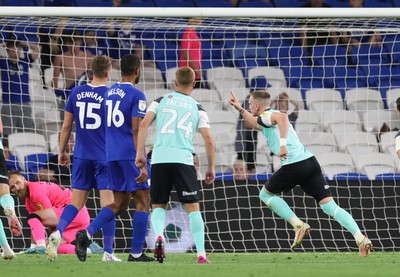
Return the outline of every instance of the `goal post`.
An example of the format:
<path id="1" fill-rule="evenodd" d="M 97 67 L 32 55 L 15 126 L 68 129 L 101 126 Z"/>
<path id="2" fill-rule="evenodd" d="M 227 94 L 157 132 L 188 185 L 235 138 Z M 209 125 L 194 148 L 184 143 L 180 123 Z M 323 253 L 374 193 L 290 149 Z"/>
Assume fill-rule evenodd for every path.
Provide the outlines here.
<path id="1" fill-rule="evenodd" d="M 217 180 L 211 187 L 203 184 L 201 205 L 206 226 L 206 249 L 211 252 L 250 252 L 289 251 L 294 233 L 286 222 L 271 212 L 258 198 L 259 191 L 270 175 L 280 167 L 279 160 L 271 154 L 262 135 L 247 129 L 247 134 L 238 139 L 237 132 L 238 113 L 227 104 L 231 90 L 243 101 L 256 89 L 267 88 L 273 101 L 283 92 L 290 98 L 288 114 L 299 108 L 297 120 L 293 122 L 300 139 L 317 157 L 337 203 L 352 214 L 362 231 L 366 233 L 378 251 L 400 251 L 399 219 L 400 195 L 399 183 L 400 163 L 394 150 L 394 136 L 400 125 L 396 109 L 396 100 L 400 95 L 400 25 L 398 8 L 329 9 L 245 8 L 97 8 L 53 7 L 1 7 L 0 16 L 0 56 L 7 58 L 7 48 L 17 46 L 6 43 L 13 37 L 24 44 L 26 56 L 36 51 L 29 44 L 38 44 L 42 51 L 35 61 L 26 60 L 29 77 L 26 81 L 20 80 L 19 86 L 29 88 L 30 102 L 13 103 L 17 106 L 31 106 L 31 117 L 35 128 L 21 127 L 28 134 L 17 141 L 15 135 L 23 132 L 12 129 L 8 139 L 10 152 L 17 160 L 9 166 L 18 166 L 28 179 L 34 180 L 38 169 L 47 167 L 47 155 L 57 154 L 57 138 L 62 122 L 62 101 L 53 88 L 64 90 L 72 81 L 65 77 L 66 69 L 74 71 L 80 81 L 87 82 L 91 78 L 82 74 L 82 68 L 63 68 L 54 86 L 54 56 L 65 54 L 69 42 L 65 39 L 74 31 L 82 45 L 80 62 L 98 54 L 111 55 L 117 66 L 120 55 L 134 52 L 139 53 L 143 60 L 141 79 L 137 87 L 144 91 L 148 102 L 174 89 L 174 73 L 179 65 L 181 36 L 188 25 L 188 18 L 199 17 L 203 22 L 195 28 L 202 42 L 202 72 L 203 88 L 194 90 L 192 95 L 208 112 L 216 148 L 216 164 Z M 282 195 L 298 216 L 310 224 L 313 232 L 298 251 L 355 251 L 357 247 L 350 233 L 323 213 L 314 200 L 298 188 Z M 167 251 L 190 252 L 193 248 L 186 212 L 174 196 L 167 212 Z M 116 252 L 129 252 L 132 234 L 131 225 L 134 208 L 133 203 L 128 211 L 120 215 L 117 221 Z M 245 180 L 236 180 L 231 168 L 240 153 L 254 157 L 254 173 Z M 23 202 L 17 201 L 17 213 L 22 215 L 24 226 L 22 237 L 10 239 L 13 249 L 20 250 L 29 247 L 30 241 Z M 203 175 L 207 167 L 204 146 L 200 137 L 196 135 L 194 146 L 200 164 L 199 175 Z M 100 208 L 98 193 L 93 192 L 87 203 L 91 217 L 95 217 Z M 20 72 L 14 68 L 1 69 L 3 95 L 7 89 L 4 84 L 5 79 Z M 110 84 L 119 81 L 120 73 L 116 65 L 113 69 Z M 151 129 L 145 146 L 149 149 L 154 141 L 154 129 Z M 148 249 L 152 248 L 155 239 L 149 224 Z M 62 179 L 68 184 L 71 178 L 68 174 Z M 46 58 L 49 66 L 41 68 Z M 33 155 L 32 161 L 26 159 L 27 154 Z"/>

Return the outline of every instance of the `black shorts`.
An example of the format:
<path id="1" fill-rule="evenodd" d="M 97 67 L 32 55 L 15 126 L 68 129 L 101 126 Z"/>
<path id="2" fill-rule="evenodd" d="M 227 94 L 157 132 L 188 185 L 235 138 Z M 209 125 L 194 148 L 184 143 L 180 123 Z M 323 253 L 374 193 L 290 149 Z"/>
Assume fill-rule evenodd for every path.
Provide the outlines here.
<path id="1" fill-rule="evenodd" d="M 9 180 L 8 177 L 8 171 L 5 158 L 3 149 L 0 149 L 0 183 L 3 183 L 8 185 Z"/>
<path id="2" fill-rule="evenodd" d="M 279 170 L 275 172 L 267 182 L 265 186 L 268 191 L 275 194 L 288 191 L 298 185 L 307 193 L 313 197 L 318 202 L 327 197 L 331 197 L 332 196 L 327 182 L 322 173 L 321 168 L 316 158 L 314 156 L 303 161 L 283 166 Z"/>
<path id="3" fill-rule="evenodd" d="M 151 166 L 151 184 L 150 189 L 152 204 L 164 204 L 168 203 L 173 185 L 177 191 L 179 200 L 183 203 L 194 203 L 199 202 L 199 183 L 197 180 L 197 175 L 194 166 L 176 163 L 163 163 L 159 164 L 155 164 Z"/>

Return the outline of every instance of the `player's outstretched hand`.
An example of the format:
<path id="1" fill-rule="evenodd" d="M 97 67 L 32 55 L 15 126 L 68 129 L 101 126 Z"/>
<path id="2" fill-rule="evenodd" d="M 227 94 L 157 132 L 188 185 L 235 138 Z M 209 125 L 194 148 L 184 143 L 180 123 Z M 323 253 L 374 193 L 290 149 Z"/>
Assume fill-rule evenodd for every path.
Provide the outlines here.
<path id="1" fill-rule="evenodd" d="M 240 111 L 242 108 L 239 101 L 232 91 L 230 91 L 231 97 L 229 101 L 228 101 L 236 110 Z"/>
<path id="2" fill-rule="evenodd" d="M 215 171 L 212 167 L 211 169 L 209 168 L 206 173 L 205 178 L 205 182 L 207 185 L 211 185 L 214 182 L 215 178 Z"/>

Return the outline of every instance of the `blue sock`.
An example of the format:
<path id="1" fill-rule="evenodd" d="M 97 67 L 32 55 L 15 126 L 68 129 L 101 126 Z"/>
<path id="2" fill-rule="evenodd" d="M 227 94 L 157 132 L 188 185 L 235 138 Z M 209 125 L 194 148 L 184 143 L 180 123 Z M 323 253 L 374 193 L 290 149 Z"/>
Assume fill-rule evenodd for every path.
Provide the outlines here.
<path id="1" fill-rule="evenodd" d="M 166 210 L 162 208 L 154 208 L 151 215 L 151 221 L 155 235 L 156 238 L 161 235 L 163 237 L 164 237 L 163 233 L 164 233 L 165 224 Z"/>
<path id="2" fill-rule="evenodd" d="M 97 233 L 101 228 L 114 219 L 115 221 L 115 216 L 113 212 L 110 208 L 106 207 L 103 207 L 100 211 L 99 213 L 87 228 L 88 229 L 86 229 L 91 237 Z"/>
<path id="3" fill-rule="evenodd" d="M 70 204 L 66 206 L 62 213 L 58 224 L 56 228 L 56 232 L 58 230 L 62 236 L 63 231 L 69 226 L 79 212 L 77 208 L 71 204 Z"/>
<path id="4" fill-rule="evenodd" d="M 15 208 L 15 203 L 13 197 L 9 194 L 5 194 L 0 197 L 0 204 L 3 208 L 10 207 L 13 209 Z"/>
<path id="5" fill-rule="evenodd" d="M 146 212 L 137 211 L 134 213 L 134 217 L 132 221 L 133 231 L 133 235 L 131 249 L 131 253 L 134 254 L 138 254 L 142 253 L 146 235 L 147 234 L 148 222 L 149 214 Z"/>
<path id="6" fill-rule="evenodd" d="M 321 205 L 320 206 L 324 212 L 328 215 L 332 216 L 340 225 L 344 227 L 354 235 L 356 232 L 360 230 L 357 224 L 353 218 L 348 212 L 341 208 L 336 204 L 334 200 L 333 200 Z"/>
<path id="7" fill-rule="evenodd" d="M 102 229 L 103 233 L 103 241 L 104 251 L 108 252 L 109 253 L 113 253 L 113 246 L 115 234 L 116 222 L 115 218 L 114 216 L 113 220 L 104 225 Z"/>
<path id="8" fill-rule="evenodd" d="M 195 244 L 197 252 L 198 253 L 205 253 L 205 229 L 204 222 L 202 218 L 201 213 L 200 211 L 196 212 L 191 212 L 189 215 L 189 220 L 190 228 Z"/>

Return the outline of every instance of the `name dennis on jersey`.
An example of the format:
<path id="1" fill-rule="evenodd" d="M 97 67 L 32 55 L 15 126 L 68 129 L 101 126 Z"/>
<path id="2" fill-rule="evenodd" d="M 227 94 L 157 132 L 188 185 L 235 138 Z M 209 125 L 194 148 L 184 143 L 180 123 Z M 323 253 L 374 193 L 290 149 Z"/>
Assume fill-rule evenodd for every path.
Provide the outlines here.
<path id="1" fill-rule="evenodd" d="M 92 91 L 87 91 L 89 92 L 82 92 L 76 95 L 78 100 L 82 99 L 83 98 L 93 98 L 100 103 L 103 103 L 101 102 L 105 99 L 103 97 Z"/>

